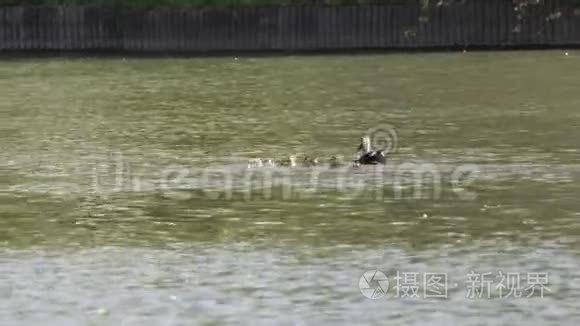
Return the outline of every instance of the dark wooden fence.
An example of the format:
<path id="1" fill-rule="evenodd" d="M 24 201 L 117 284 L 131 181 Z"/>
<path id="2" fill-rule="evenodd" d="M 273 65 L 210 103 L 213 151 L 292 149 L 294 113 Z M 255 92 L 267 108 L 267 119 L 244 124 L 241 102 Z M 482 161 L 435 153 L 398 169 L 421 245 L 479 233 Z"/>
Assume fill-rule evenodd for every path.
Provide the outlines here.
<path id="1" fill-rule="evenodd" d="M 511 0 L 466 0 L 462 1 L 431 1 L 429 6 L 423 8 L 421 1 L 405 1 L 398 4 L 345 7 L 302 6 L 288 7 L 221 9 L 162 9 L 146 10 L 103 7 L 12 7 L 0 8 L 0 51 L 100 50 L 150 52 L 154 51 L 173 52 L 298 50 L 336 50 L 440 47 L 561 46 L 580 45 L 580 8 L 573 8 L 572 1 L 542 0 L 540 4 L 515 7 Z"/>

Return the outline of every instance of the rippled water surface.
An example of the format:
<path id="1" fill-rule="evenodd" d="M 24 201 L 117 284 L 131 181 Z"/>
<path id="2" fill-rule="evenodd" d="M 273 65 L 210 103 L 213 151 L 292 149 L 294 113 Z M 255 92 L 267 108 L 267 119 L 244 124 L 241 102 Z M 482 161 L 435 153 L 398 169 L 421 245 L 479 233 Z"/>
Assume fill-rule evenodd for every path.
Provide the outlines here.
<path id="1" fill-rule="evenodd" d="M 3 325 L 46 325 L 397 324 L 474 325 L 489 324 L 578 325 L 580 292 L 580 148 L 579 53 L 536 52 L 304 57 L 187 59 L 36 59 L 0 61 L 0 319 Z M 343 167 L 247 168 L 248 158 L 281 159 L 289 155 L 352 159 L 359 137 L 369 130 L 392 151 L 385 169 Z M 384 298 L 367 300 L 359 288 L 362 274 L 373 269 L 385 273 L 390 281 Z M 445 274 L 447 286 L 443 297 L 429 296 L 426 275 Z M 545 283 L 543 295 L 538 287 L 525 289 L 534 284 Z M 501 277 L 511 272 L 511 284 Z"/>

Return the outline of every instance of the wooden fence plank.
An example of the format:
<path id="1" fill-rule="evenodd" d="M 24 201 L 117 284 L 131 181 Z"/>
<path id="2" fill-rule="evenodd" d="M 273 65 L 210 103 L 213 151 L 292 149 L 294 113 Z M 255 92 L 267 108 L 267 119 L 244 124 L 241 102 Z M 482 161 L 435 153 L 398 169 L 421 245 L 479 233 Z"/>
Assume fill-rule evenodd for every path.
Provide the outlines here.
<path id="1" fill-rule="evenodd" d="M 148 10 L 92 6 L 62 7 L 12 7 L 0 8 L 0 51 L 13 50 L 86 50 L 107 49 L 141 51 L 152 51 L 263 50 L 307 50 L 326 49 L 387 48 L 441 47 L 475 45 L 495 47 L 507 45 L 514 46 L 537 45 L 580 45 L 580 11 L 565 0 L 545 0 L 540 3 L 530 2 L 521 9 L 508 0 L 430 2 L 428 8 L 422 8 L 418 0 L 364 6 L 307 6 L 219 9 L 206 9 L 185 8 Z"/>

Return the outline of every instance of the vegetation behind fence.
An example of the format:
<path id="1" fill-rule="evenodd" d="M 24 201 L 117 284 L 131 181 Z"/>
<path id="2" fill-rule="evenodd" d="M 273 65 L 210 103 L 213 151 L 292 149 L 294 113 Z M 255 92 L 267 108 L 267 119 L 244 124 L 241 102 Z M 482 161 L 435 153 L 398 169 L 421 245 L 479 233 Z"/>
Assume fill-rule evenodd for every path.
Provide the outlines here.
<path id="1" fill-rule="evenodd" d="M 392 0 L 385 4 L 324 6 L 320 5 L 217 8 L 169 7 L 151 8 L 101 5 L 37 6 L 0 6 L 0 51 L 86 50 L 152 52 L 156 51 L 173 52 L 296 50 L 333 50 L 484 46 L 489 47 L 514 46 L 571 46 L 580 44 L 580 8 L 576 8 L 576 1 L 553 0 L 533 1 L 515 4 L 510 0 L 456 1 Z"/>

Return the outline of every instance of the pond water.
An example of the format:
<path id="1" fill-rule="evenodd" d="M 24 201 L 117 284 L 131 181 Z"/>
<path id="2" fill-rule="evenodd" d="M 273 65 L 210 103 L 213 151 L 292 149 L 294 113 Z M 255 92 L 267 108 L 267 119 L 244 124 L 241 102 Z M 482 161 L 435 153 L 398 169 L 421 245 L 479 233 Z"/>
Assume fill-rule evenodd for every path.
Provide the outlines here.
<path id="1" fill-rule="evenodd" d="M 387 55 L 177 59 L 94 58 L 6 59 L 0 62 L 0 315 L 4 325 L 49 325 L 396 324 L 472 325 L 489 324 L 578 325 L 580 292 L 580 155 L 578 145 L 580 137 L 580 52 L 544 51 Z M 318 157 L 323 162 L 332 156 L 345 158 L 343 167 L 247 168 L 250 158 L 282 159 L 290 155 Z M 353 167 L 349 164 L 364 133 L 389 152 L 386 167 Z"/>

